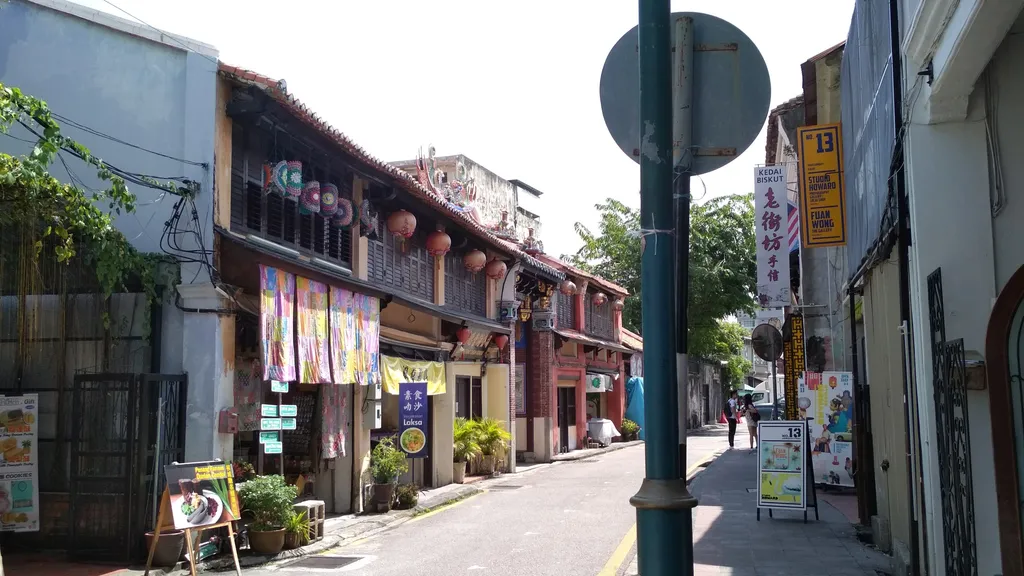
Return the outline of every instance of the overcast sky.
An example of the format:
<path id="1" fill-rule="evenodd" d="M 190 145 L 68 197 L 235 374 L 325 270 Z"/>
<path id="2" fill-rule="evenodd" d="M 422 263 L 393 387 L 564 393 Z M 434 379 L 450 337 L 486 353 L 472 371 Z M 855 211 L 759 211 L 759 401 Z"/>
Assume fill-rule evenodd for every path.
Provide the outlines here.
<path id="1" fill-rule="evenodd" d="M 265 0 L 76 0 L 83 4 L 127 18 L 120 8 L 152 26 L 217 46 L 224 62 L 287 81 L 289 91 L 376 156 L 391 161 L 413 158 L 419 148 L 434 144 L 439 155 L 464 154 L 507 179 L 518 178 L 544 192 L 541 214 L 546 251 L 556 256 L 579 248 L 573 223 L 596 224 L 595 203 L 609 196 L 638 207 L 639 167 L 614 144 L 604 125 L 598 94 L 599 78 L 608 50 L 639 19 L 636 0 L 290 0 L 286 2 Z M 673 9 L 710 13 L 734 23 L 757 44 L 772 75 L 772 107 L 801 93 L 800 63 L 846 38 L 854 0 L 693 0 L 673 2 Z M 764 130 L 742 157 L 693 183 L 694 194 L 720 195 L 751 192 L 752 167 L 764 161 Z"/>

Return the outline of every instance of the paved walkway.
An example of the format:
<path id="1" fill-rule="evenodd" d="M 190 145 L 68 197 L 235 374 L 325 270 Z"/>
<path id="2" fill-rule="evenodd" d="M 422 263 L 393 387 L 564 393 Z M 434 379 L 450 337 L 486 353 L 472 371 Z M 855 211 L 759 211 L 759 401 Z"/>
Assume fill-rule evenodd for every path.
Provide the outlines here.
<path id="1" fill-rule="evenodd" d="M 720 575 L 749 576 L 875 576 L 888 573 L 889 561 L 887 556 L 857 541 L 855 529 L 842 513 L 820 498 L 820 520 L 814 521 L 814 510 L 809 508 L 808 523 L 804 525 L 802 513 L 776 510 L 772 519 L 763 510 L 759 523 L 756 519 L 756 455 L 745 448 L 725 452 L 691 482 L 691 491 L 700 502 L 694 513 L 694 538 L 695 576 Z M 635 556 L 633 563 L 626 571 L 626 575 L 638 575 Z"/>

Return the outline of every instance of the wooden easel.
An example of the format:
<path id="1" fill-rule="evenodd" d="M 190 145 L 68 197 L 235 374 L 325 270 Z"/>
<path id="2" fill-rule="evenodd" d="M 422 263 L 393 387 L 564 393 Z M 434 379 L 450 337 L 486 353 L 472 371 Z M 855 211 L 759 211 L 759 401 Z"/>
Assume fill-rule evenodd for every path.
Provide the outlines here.
<path id="1" fill-rule="evenodd" d="M 191 576 L 196 576 L 196 564 L 198 560 L 193 542 L 193 532 L 197 538 L 206 530 L 227 527 L 228 531 L 228 537 L 231 547 L 236 576 L 241 576 L 240 567 L 235 539 L 235 534 L 232 520 L 193 529 L 189 528 L 184 529 L 184 535 L 188 554 L 188 558 Z M 152 562 L 161 532 L 174 529 L 173 520 L 170 509 L 170 497 L 168 489 L 165 487 L 160 501 L 160 505 L 155 527 L 153 540 L 149 550 L 146 565 L 145 576 L 148 576 L 151 569 Z"/>

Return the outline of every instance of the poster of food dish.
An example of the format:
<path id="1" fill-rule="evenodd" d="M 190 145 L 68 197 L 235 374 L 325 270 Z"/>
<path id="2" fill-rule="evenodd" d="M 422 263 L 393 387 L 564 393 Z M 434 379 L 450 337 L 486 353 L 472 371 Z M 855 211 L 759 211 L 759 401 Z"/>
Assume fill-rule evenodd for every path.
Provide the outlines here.
<path id="1" fill-rule="evenodd" d="M 854 392 L 851 372 L 805 372 L 798 394 L 798 403 L 801 419 L 813 418 L 808 422 L 815 484 L 854 487 L 853 452 Z"/>
<path id="2" fill-rule="evenodd" d="M 167 465 L 165 470 L 171 510 L 175 529 L 181 530 L 219 524 L 239 519 L 240 513 L 238 498 L 233 482 L 232 463 L 213 461 L 175 464 Z"/>
<path id="3" fill-rule="evenodd" d="M 38 424 L 38 394 L 28 394 L 21 396 L 0 396 L 0 531 L 17 532 L 33 532 L 39 530 L 38 455 L 37 448 Z"/>
<path id="4" fill-rule="evenodd" d="M 806 429 L 806 421 L 759 421 L 758 426 L 758 470 L 757 507 L 762 508 L 779 508 L 805 510 L 807 506 L 805 494 L 807 485 L 805 475 L 806 470 L 805 437 Z"/>
<path id="5" fill-rule="evenodd" d="M 427 382 L 401 382 L 399 386 L 399 415 L 400 419 L 399 438 L 399 445 L 409 458 L 424 458 L 428 456 L 427 441 L 428 427 Z"/>

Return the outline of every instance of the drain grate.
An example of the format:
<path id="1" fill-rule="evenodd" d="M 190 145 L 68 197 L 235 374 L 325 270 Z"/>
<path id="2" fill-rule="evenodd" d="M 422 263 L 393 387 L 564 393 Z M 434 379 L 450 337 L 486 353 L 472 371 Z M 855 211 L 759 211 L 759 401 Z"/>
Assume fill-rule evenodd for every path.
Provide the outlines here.
<path id="1" fill-rule="evenodd" d="M 507 490 L 513 490 L 518 489 L 524 487 L 521 485 L 504 484 L 506 485 L 494 485 L 487 488 L 489 490 L 500 490 L 498 491 Z"/>
<path id="2" fill-rule="evenodd" d="M 348 566 L 363 559 L 362 557 L 344 556 L 309 556 L 289 564 L 285 568 L 290 569 L 302 568 L 305 569 L 336 569 Z"/>

